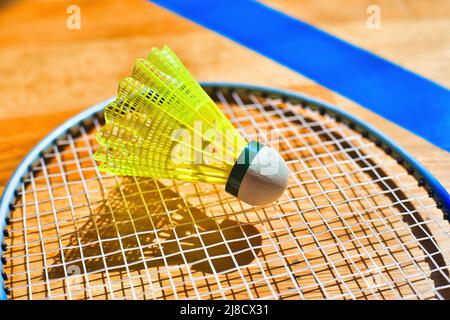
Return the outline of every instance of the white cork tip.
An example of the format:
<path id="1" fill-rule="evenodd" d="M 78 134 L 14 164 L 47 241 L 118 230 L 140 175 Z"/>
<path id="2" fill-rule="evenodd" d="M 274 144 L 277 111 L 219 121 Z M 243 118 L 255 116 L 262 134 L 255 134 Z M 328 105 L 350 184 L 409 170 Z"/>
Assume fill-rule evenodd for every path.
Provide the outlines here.
<path id="1" fill-rule="evenodd" d="M 277 200 L 284 192 L 287 186 L 289 173 L 288 168 L 285 162 L 278 152 L 266 146 L 264 146 L 256 155 L 251 162 L 249 167 L 243 178 L 238 191 L 238 198 L 246 203 L 259 206 L 271 203 Z"/>

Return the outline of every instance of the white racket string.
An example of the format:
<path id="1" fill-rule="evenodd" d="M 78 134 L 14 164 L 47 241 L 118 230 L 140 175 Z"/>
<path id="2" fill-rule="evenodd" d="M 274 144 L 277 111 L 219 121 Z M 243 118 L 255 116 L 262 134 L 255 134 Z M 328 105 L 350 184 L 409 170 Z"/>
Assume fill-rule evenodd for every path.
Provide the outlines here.
<path id="1" fill-rule="evenodd" d="M 399 162 L 363 134 L 306 104 L 249 93 L 217 90 L 213 96 L 228 118 L 248 138 L 273 130 L 279 139 L 278 149 L 290 168 L 289 186 L 285 195 L 272 205 L 256 208 L 244 204 L 225 193 L 220 186 L 135 177 L 122 177 L 102 174 L 92 157 L 98 147 L 94 134 L 103 124 L 103 119 L 95 117 L 67 132 L 42 153 L 22 181 L 11 218 L 5 269 L 10 296 L 15 299 L 293 299 L 323 298 L 330 299 L 449 299 L 450 283 L 448 268 L 450 261 L 450 240 L 449 228 L 435 202 Z"/>

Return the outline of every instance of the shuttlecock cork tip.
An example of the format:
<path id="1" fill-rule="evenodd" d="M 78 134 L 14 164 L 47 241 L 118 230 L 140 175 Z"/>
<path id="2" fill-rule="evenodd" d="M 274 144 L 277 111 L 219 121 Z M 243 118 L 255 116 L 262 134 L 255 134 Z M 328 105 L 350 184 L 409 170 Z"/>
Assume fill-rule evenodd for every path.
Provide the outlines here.
<path id="1" fill-rule="evenodd" d="M 287 186 L 289 172 L 286 163 L 276 150 L 270 148 L 256 141 L 251 141 L 240 154 L 230 173 L 226 186 L 226 191 L 248 204 L 260 206 L 274 202 L 283 194 Z"/>

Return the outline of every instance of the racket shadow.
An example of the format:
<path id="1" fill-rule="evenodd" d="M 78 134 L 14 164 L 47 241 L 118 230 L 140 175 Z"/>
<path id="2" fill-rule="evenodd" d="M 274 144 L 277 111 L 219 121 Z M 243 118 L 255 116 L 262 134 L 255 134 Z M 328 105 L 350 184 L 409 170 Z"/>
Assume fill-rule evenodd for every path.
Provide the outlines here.
<path id="1" fill-rule="evenodd" d="M 94 209 L 83 226 L 70 236 L 68 243 L 65 247 L 72 248 L 55 257 L 48 273 L 50 279 L 67 278 L 66 273 L 82 274 L 86 277 L 93 274 L 107 272 L 131 277 L 133 273 L 151 269 L 156 272 L 177 266 L 185 274 L 188 267 L 193 272 L 198 271 L 208 274 L 227 273 L 251 263 L 260 251 L 261 239 L 258 229 L 251 225 L 228 219 L 219 222 L 184 200 L 182 196 L 173 190 L 173 186 L 167 186 L 157 180 L 146 178 L 123 177 L 118 185 L 104 195 L 104 199 Z"/>

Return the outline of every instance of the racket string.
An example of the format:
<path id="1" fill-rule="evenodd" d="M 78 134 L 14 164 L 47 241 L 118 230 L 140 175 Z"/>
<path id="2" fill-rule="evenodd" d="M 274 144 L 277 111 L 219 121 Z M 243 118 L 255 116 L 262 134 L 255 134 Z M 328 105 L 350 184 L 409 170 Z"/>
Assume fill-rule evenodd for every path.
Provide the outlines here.
<path id="1" fill-rule="evenodd" d="M 218 90 L 217 97 L 227 115 L 241 131 L 279 129 L 281 152 L 291 166 L 291 179 L 288 192 L 276 205 L 254 209 L 229 197 L 216 187 L 136 178 L 121 178 L 100 174 L 91 156 L 96 148 L 91 128 L 80 127 L 78 136 L 68 134 L 60 140 L 38 161 L 19 191 L 20 200 L 12 216 L 12 239 L 8 270 L 12 295 L 16 298 L 161 298 L 308 298 L 312 297 L 335 298 L 442 298 L 450 282 L 445 267 L 448 257 L 448 229 L 436 214 L 436 206 L 401 167 L 370 140 L 306 106 L 299 106 L 279 99 L 263 98 L 250 94 L 244 97 L 236 92 L 227 95 Z M 429 278 L 440 273 L 441 282 Z M 94 129 L 101 124 L 94 118 Z M 425 247 L 426 241 L 432 244 L 432 249 Z"/>
<path id="2" fill-rule="evenodd" d="M 328 123 L 326 122 L 328 121 L 322 121 L 324 122 L 319 122 L 320 124 L 321 130 L 322 128 L 321 133 L 325 132 L 326 133 L 329 135 L 330 135 L 327 131 L 324 124 Z M 284 117 L 284 113 L 281 112 L 280 109 L 275 106 L 274 107 L 273 109 L 277 111 L 280 115 L 280 119 Z M 304 119 L 307 117 L 302 117 L 301 116 L 300 121 L 302 121 L 302 125 L 306 127 L 309 126 L 309 123 L 306 123 Z M 253 99 L 254 105 L 258 105 L 258 104 L 255 98 L 251 96 L 250 98 Z M 340 163 L 336 161 L 332 155 L 331 154 L 331 159 L 332 157 L 334 161 L 332 162 L 336 163 Z M 323 170 L 324 164 L 322 163 L 320 163 L 320 169 L 321 167 Z M 354 185 L 354 181 L 350 181 L 350 185 Z M 334 180 L 332 175 L 328 174 L 328 176 L 330 176 L 332 180 Z M 333 137 L 331 137 L 333 141 L 336 140 L 333 135 Z M 345 173 L 348 171 L 344 169 L 344 170 L 341 171 Z M 304 143 L 304 145 L 308 146 L 309 145 L 308 143 Z M 339 210 L 335 210 L 338 214 L 339 217 Z M 300 139 L 302 139 L 301 135 L 297 137 Z M 341 147 L 341 143 L 338 143 L 338 146 Z M 359 150 L 360 149 L 356 149 L 358 153 L 360 153 Z M 347 197 L 347 202 L 351 203 Z M 343 154 L 347 155 L 349 154 L 345 152 Z M 269 120 L 271 119 L 267 116 L 268 119 L 265 120 Z M 349 144 L 351 142 L 346 142 L 346 144 Z M 398 200 L 396 193 L 395 196 L 397 199 Z M 325 190 L 323 193 L 326 194 Z M 317 159 L 319 159 L 319 163 L 320 162 L 320 158 Z M 333 203 L 331 200 L 330 203 Z M 358 157 L 359 159 L 362 157 Z M 356 167 L 360 167 L 362 166 L 358 166 Z M 323 149 L 327 150 L 326 148 Z M 408 228 L 405 229 L 409 230 Z M 316 125 L 316 123 L 313 124 Z M 349 141 L 351 141 L 350 138 Z M 334 181 L 335 183 L 337 182 L 335 181 Z M 386 185 L 384 182 L 383 183 Z M 389 191 L 389 186 L 388 189 Z"/>

